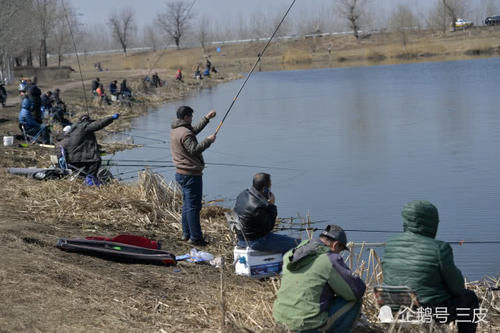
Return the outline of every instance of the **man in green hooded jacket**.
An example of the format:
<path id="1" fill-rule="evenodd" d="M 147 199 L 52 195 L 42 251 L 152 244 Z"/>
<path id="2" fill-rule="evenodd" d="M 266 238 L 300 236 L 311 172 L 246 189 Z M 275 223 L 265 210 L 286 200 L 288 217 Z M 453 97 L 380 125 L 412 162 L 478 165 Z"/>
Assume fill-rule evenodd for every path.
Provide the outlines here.
<path id="1" fill-rule="evenodd" d="M 415 290 L 420 306 L 424 308 L 447 308 L 448 322 L 457 319 L 457 308 L 460 312 L 457 324 L 459 333 L 476 333 L 476 325 L 473 321 L 474 317 L 474 310 L 479 308 L 478 299 L 474 292 L 465 288 L 464 278 L 454 263 L 452 247 L 447 243 L 435 239 L 439 222 L 438 210 L 431 202 L 418 200 L 407 203 L 402 209 L 404 232 L 393 237 L 386 242 L 382 264 L 383 268 L 384 284 L 395 286 L 407 286 Z"/>
<path id="2" fill-rule="evenodd" d="M 366 287 L 361 278 L 353 274 L 344 262 L 340 254 L 346 247 L 347 239 L 344 230 L 336 225 L 328 225 L 320 235 L 319 239 L 307 240 L 285 254 L 283 258 L 283 269 L 281 285 L 274 304 L 273 313 L 274 318 L 279 325 L 294 332 L 325 332 L 346 333 L 350 332 L 360 313 L 361 307 L 361 300 Z"/>

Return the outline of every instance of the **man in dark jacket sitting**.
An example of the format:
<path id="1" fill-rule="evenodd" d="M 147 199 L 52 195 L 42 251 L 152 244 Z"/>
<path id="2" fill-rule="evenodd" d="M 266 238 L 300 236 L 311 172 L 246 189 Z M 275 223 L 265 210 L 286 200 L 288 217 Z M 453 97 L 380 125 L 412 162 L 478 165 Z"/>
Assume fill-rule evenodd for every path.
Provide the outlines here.
<path id="1" fill-rule="evenodd" d="M 73 125 L 68 135 L 67 141 L 65 145 L 65 150 L 66 162 L 71 165 L 82 170 L 86 175 L 91 177 L 94 184 L 98 184 L 97 175 L 101 164 L 101 160 L 99 148 L 95 134 L 95 132 L 107 126 L 120 116 L 117 112 L 113 116 L 98 120 L 93 120 L 87 115 L 82 116 L 79 122 Z"/>
<path id="2" fill-rule="evenodd" d="M 242 247 L 248 246 L 254 250 L 266 252 L 279 252 L 283 253 L 298 245 L 300 240 L 284 235 L 282 235 L 271 232 L 274 227 L 277 215 L 277 208 L 275 204 L 275 195 L 270 191 L 271 185 L 271 179 L 269 174 L 265 173 L 257 173 L 253 179 L 253 186 L 249 189 L 244 190 L 238 195 L 234 209 L 239 218 L 243 232 L 238 232 L 238 245 Z"/>
<path id="3" fill-rule="evenodd" d="M 457 312 L 459 312 L 458 333 L 476 332 L 476 323 L 474 323 L 474 310 L 479 308 L 478 299 L 474 292 L 465 288 L 464 279 L 461 272 L 454 264 L 452 248 L 448 243 L 434 239 L 436 235 L 439 221 L 438 210 L 434 205 L 427 201 L 412 201 L 403 207 L 402 214 L 404 221 L 404 232 L 393 237 L 386 242 L 382 264 L 383 268 L 384 284 L 398 286 L 407 286 L 415 290 L 420 306 L 424 308 L 431 308 L 433 316 L 437 307 L 447 309 L 447 321 L 457 320 Z"/>

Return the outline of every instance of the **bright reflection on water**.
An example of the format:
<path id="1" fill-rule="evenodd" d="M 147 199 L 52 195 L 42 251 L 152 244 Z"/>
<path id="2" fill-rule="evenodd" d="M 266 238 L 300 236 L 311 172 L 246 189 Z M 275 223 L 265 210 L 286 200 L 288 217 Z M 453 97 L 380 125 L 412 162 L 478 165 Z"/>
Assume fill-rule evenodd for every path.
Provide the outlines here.
<path id="1" fill-rule="evenodd" d="M 206 200 L 225 198 L 230 207 L 239 191 L 249 186 L 253 175 L 258 171 L 271 172 L 280 217 L 310 214 L 313 220 L 325 219 L 349 229 L 402 230 L 401 207 L 410 200 L 427 199 L 439 208 L 441 221 L 437 238 L 448 241 L 499 241 L 500 192 L 498 171 L 500 167 L 500 117 L 498 87 L 500 72 L 500 59 L 480 60 L 371 67 L 280 72 L 255 73 L 229 115 L 215 143 L 204 155 L 207 162 L 254 165 L 258 167 L 208 165 L 204 175 L 204 191 Z M 133 159 L 171 161 L 168 141 L 171 122 L 179 105 L 186 104 L 195 108 L 195 121 L 214 107 L 219 114 L 199 136 L 200 140 L 212 134 L 241 84 L 240 80 L 202 91 L 196 96 L 164 106 L 133 123 L 134 128 L 129 133 L 137 143 L 146 144 L 144 148 L 115 154 L 114 160 Z M 454 246 L 456 261 L 468 278 L 476 279 L 488 274 L 499 275 L 500 262 L 493 253 L 500 251 L 500 244 Z M 351 232 L 347 235 L 351 241 L 384 241 L 391 234 Z M 139 167 L 117 167 L 112 171 L 125 177 L 132 175 Z M 157 168 L 168 179 L 173 179 L 174 168 Z"/>

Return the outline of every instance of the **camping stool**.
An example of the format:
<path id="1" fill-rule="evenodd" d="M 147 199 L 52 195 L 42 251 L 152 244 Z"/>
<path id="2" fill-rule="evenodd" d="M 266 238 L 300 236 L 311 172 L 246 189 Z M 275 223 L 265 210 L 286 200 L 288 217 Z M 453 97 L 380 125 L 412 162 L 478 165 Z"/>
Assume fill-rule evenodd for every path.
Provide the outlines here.
<path id="1" fill-rule="evenodd" d="M 420 304 L 415 290 L 407 286 L 378 285 L 374 287 L 374 293 L 377 303 L 380 308 L 378 318 L 381 323 L 387 323 L 391 325 L 387 330 L 391 332 L 399 325 L 398 333 L 403 328 L 408 328 L 410 331 L 415 329 L 418 326 L 422 327 L 429 333 L 445 333 L 450 332 L 447 325 L 442 325 L 432 317 L 429 324 L 418 319 L 418 314 L 417 310 Z"/>
<path id="2" fill-rule="evenodd" d="M 42 128 L 38 131 L 36 135 L 32 136 L 28 134 L 27 133 L 25 129 L 24 125 L 21 124 L 19 125 L 22 131 L 24 140 L 28 143 L 32 144 L 36 143 L 36 142 L 41 135 L 42 133 L 42 132 L 46 129 Z"/>
<path id="3" fill-rule="evenodd" d="M 263 278 L 277 275 L 281 272 L 283 256 L 281 252 L 263 252 L 255 250 L 248 246 L 248 241 L 244 238 L 247 245 L 246 247 L 240 247 L 236 245 L 233 250 L 234 261 L 233 262 L 236 274 L 256 278 Z M 224 213 L 229 225 L 229 229 L 236 235 L 238 231 L 245 237 L 243 233 L 242 232 L 242 226 L 238 216 L 234 211 Z"/>

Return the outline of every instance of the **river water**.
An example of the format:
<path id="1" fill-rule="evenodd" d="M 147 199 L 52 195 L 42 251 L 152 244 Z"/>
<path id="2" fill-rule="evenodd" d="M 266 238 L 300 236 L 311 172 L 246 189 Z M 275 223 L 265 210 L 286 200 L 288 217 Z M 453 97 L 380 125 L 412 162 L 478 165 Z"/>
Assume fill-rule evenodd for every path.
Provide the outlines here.
<path id="1" fill-rule="evenodd" d="M 477 279 L 487 274 L 496 276 L 500 275 L 499 244 L 467 244 L 467 241 L 500 241 L 500 235 L 500 175 L 500 118 L 498 82 L 500 75 L 500 59 L 476 60 L 369 67 L 254 73 L 225 122 L 214 144 L 203 154 L 208 164 L 204 174 L 204 193 L 207 200 L 226 198 L 225 204 L 231 207 L 238 192 L 250 186 L 252 177 L 256 172 L 271 172 L 280 217 L 311 215 L 312 220 L 327 220 L 348 229 L 402 230 L 401 208 L 407 201 L 418 199 L 430 200 L 438 207 L 441 219 L 437 239 L 449 241 L 465 241 L 464 246 L 453 246 L 457 264 L 469 279 Z M 144 160 L 171 161 L 168 141 L 171 122 L 179 105 L 190 105 L 195 111 L 195 121 L 212 109 L 218 110 L 218 115 L 199 136 L 200 140 L 212 134 L 242 82 L 238 80 L 201 91 L 194 96 L 158 108 L 133 123 L 133 129 L 124 134 L 146 147 L 116 154 L 113 160 Z M 376 242 L 386 240 L 391 233 L 348 232 L 348 240 Z M 113 169 L 114 174 L 131 175 L 140 167 L 119 167 Z M 174 176 L 174 168 L 155 168 L 170 181 Z M 162 165 L 154 162 L 139 162 L 145 165 Z"/>

